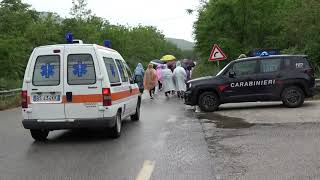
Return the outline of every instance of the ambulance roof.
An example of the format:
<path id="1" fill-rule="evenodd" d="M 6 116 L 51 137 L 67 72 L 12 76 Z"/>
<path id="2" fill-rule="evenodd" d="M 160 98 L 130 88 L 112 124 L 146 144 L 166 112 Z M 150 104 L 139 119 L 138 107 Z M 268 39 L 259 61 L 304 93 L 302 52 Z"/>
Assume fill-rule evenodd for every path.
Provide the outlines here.
<path id="1" fill-rule="evenodd" d="M 39 48 L 56 48 L 60 46 L 69 47 L 76 47 L 87 46 L 91 46 L 101 50 L 105 50 L 110 52 L 119 53 L 115 50 L 110 48 L 95 44 L 55 44 L 53 45 L 47 45 L 36 47 Z"/>

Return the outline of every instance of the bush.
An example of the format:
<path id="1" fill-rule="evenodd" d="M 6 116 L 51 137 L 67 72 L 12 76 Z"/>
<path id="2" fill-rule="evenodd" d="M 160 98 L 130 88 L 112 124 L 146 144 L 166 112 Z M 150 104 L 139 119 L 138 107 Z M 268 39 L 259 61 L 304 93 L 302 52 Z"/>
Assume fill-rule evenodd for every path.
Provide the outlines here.
<path id="1" fill-rule="evenodd" d="M 0 90 L 7 90 L 12 89 L 21 88 L 22 84 L 22 80 L 10 79 L 6 79 L 0 78 Z"/>
<path id="2" fill-rule="evenodd" d="M 9 109 L 9 108 L 18 107 L 20 105 L 21 99 L 20 94 L 18 94 L 18 95 L 1 99 L 0 104 L 0 110 Z"/>

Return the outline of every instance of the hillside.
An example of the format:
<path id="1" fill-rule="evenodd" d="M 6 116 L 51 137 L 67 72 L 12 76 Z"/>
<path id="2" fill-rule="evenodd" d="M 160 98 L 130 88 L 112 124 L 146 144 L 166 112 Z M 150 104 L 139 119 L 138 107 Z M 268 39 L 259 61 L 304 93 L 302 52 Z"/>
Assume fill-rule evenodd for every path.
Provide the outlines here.
<path id="1" fill-rule="evenodd" d="M 177 47 L 183 50 L 192 50 L 194 47 L 194 43 L 183 39 L 167 38 L 168 41 L 176 45 L 177 45 Z"/>

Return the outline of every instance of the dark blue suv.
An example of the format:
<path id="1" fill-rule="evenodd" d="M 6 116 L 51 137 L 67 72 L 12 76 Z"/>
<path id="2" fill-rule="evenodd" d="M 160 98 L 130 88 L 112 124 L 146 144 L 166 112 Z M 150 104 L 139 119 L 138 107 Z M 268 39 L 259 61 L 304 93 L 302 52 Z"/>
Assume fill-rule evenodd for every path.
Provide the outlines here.
<path id="1" fill-rule="evenodd" d="M 208 112 L 217 110 L 220 104 L 227 103 L 249 102 L 264 101 L 281 101 L 288 107 L 293 108 L 301 106 L 304 102 L 305 97 L 310 97 L 314 96 L 315 90 L 315 84 L 314 71 L 307 59 L 307 56 L 303 55 L 276 55 L 272 56 L 254 57 L 240 59 L 232 61 L 226 66 L 215 76 L 203 77 L 189 81 L 190 86 L 185 95 L 185 104 L 190 105 L 198 105 L 202 111 Z"/>

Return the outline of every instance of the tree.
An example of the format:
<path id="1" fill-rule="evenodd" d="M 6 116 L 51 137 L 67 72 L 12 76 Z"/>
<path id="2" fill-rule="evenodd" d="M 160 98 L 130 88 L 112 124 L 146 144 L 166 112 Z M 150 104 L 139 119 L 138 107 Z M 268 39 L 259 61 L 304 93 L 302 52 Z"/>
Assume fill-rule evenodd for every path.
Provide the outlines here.
<path id="1" fill-rule="evenodd" d="M 91 10 L 87 8 L 87 0 L 72 0 L 72 7 L 70 11 L 70 14 L 77 19 L 87 19 L 92 15 L 92 11 Z"/>
<path id="2" fill-rule="evenodd" d="M 198 10 L 198 18 L 194 25 L 194 32 L 196 40 L 196 50 L 200 55 L 201 59 L 200 66 L 211 67 L 212 71 L 206 74 L 212 74 L 217 70 L 212 62 L 207 62 L 210 51 L 213 44 L 219 44 L 228 56 L 228 61 L 235 59 L 242 53 L 246 53 L 254 48 L 276 48 L 285 52 L 305 54 L 309 55 L 310 59 L 316 66 L 320 66 L 320 54 L 318 50 L 320 46 L 320 1 L 314 0 L 298 1 L 300 0 L 285 0 L 281 1 L 275 0 L 210 0 Z"/>

